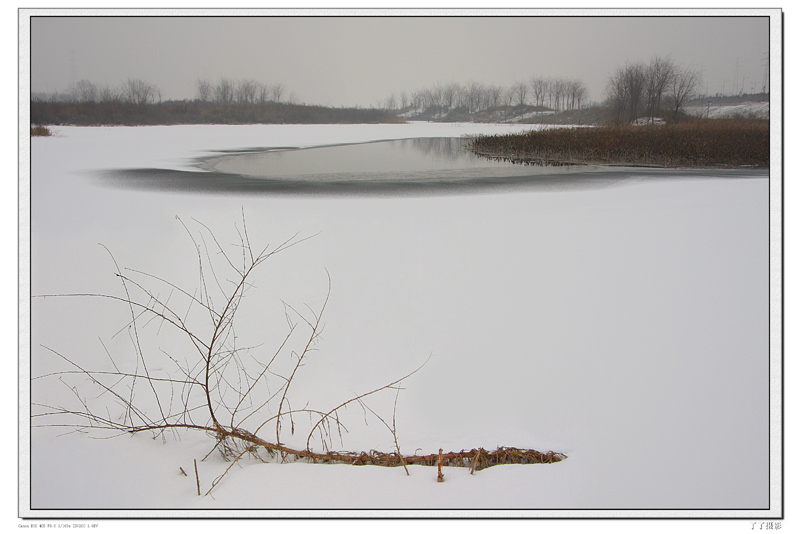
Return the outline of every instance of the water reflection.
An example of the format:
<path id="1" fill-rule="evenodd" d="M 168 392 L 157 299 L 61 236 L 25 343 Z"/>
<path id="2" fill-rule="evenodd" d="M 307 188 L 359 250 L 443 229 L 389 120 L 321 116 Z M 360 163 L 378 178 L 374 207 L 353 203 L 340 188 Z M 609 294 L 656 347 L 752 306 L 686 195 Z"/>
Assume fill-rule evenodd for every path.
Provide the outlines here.
<path id="1" fill-rule="evenodd" d="M 410 139 L 324 146 L 308 148 L 269 148 L 247 149 L 204 160 L 200 165 L 206 172 L 194 172 L 158 169 L 130 169 L 102 173 L 106 184 L 143 189 L 217 193 L 332 195 L 433 195 L 522 190 L 559 191 L 599 189 L 633 182 L 645 176 L 649 179 L 662 178 L 674 179 L 678 176 L 703 176 L 702 171 L 649 170 L 582 166 L 529 166 L 479 157 L 466 149 L 467 138 L 416 138 Z M 736 173 L 722 173 L 728 178 Z"/>
<path id="2" fill-rule="evenodd" d="M 511 163 L 491 160 L 477 156 L 466 148 L 468 140 L 457 138 L 418 138 L 410 139 L 326 146 L 289 150 L 268 150 L 223 156 L 207 162 L 207 168 L 214 171 L 252 177 L 278 179 L 290 178 L 317 181 L 365 180 L 376 181 L 396 180 L 459 179 L 482 176 L 499 176 L 519 175 L 519 169 Z"/>

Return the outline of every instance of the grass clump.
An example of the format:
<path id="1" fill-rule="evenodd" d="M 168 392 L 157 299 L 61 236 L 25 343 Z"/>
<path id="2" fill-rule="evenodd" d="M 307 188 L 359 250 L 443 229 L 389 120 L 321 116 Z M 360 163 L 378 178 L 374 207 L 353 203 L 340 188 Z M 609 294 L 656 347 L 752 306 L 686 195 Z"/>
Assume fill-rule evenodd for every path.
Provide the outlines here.
<path id="1" fill-rule="evenodd" d="M 51 136 L 52 133 L 47 127 L 39 125 L 34 125 L 36 126 L 31 126 L 31 137 L 42 136 Z"/>
<path id="2" fill-rule="evenodd" d="M 706 120 L 699 119 L 680 123 L 638 126 L 628 125 L 591 128 L 567 128 L 532 131 L 520 134 L 487 136 L 476 137 L 469 148 L 480 155 L 528 164 L 549 164 L 553 165 L 590 164 L 672 167 L 769 167 L 769 122 L 765 120 L 725 119 Z"/>

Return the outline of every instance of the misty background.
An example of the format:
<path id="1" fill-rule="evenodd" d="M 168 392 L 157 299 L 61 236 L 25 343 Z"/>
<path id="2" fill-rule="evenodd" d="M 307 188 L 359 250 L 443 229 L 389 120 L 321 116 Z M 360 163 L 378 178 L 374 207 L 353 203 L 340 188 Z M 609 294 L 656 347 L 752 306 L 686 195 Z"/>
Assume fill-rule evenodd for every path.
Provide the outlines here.
<path id="1" fill-rule="evenodd" d="M 647 62 L 656 55 L 672 58 L 675 63 L 698 70 L 703 77 L 698 92 L 711 95 L 761 92 L 769 89 L 769 17 L 456 17 L 237 17 L 33 17 L 31 21 L 31 92 L 57 93 L 84 79 L 100 85 L 115 85 L 128 78 L 139 78 L 157 85 L 164 100 L 194 99 L 198 80 L 253 79 L 265 83 L 282 83 L 286 89 L 286 97 L 300 103 L 334 106 L 379 106 L 390 93 L 448 82 L 508 85 L 536 76 L 577 78 L 587 84 L 590 101 L 604 101 L 607 81 L 615 69 L 629 62 Z"/>

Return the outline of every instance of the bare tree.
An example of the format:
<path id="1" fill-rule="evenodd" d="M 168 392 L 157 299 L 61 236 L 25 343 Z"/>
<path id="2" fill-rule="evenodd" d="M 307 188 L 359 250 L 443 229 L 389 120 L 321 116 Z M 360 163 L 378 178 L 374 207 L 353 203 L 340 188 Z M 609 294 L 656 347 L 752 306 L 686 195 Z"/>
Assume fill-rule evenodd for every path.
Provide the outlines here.
<path id="1" fill-rule="evenodd" d="M 459 108 L 469 108 L 469 93 L 468 88 L 460 85 L 459 84 L 457 93 L 455 99 L 455 106 Z"/>
<path id="2" fill-rule="evenodd" d="M 647 104 L 646 105 L 646 116 L 653 117 L 657 115 L 661 108 L 663 97 L 668 86 L 676 74 L 674 65 L 669 58 L 663 58 L 656 56 L 651 61 L 646 70 L 646 82 L 645 91 Z"/>
<path id="3" fill-rule="evenodd" d="M 281 83 L 275 83 L 270 86 L 271 93 L 271 97 L 272 101 L 276 102 L 280 102 L 283 95 L 285 91 L 285 86 Z"/>
<path id="4" fill-rule="evenodd" d="M 588 89 L 583 81 L 579 80 L 571 80 L 569 83 L 568 88 L 570 103 L 570 109 L 580 109 L 583 103 L 588 96 Z"/>
<path id="5" fill-rule="evenodd" d="M 255 104 L 259 91 L 260 83 L 254 80 L 241 80 L 236 84 L 235 95 L 235 101 L 239 104 Z"/>
<path id="6" fill-rule="evenodd" d="M 449 110 L 453 108 L 456 102 L 457 96 L 459 93 L 459 84 L 452 82 L 445 85 L 442 89 L 442 106 Z"/>
<path id="7" fill-rule="evenodd" d="M 488 107 L 500 107 L 503 94 L 503 88 L 498 85 L 493 85 L 487 88 L 487 103 Z"/>
<path id="8" fill-rule="evenodd" d="M 127 79 L 123 84 L 121 91 L 123 100 L 139 105 L 153 103 L 160 92 L 156 86 L 150 83 L 140 79 Z"/>
<path id="9" fill-rule="evenodd" d="M 263 106 L 264 105 L 271 101 L 271 93 L 269 85 L 260 83 L 258 84 L 256 100 L 258 104 Z"/>
<path id="10" fill-rule="evenodd" d="M 121 96 L 120 91 L 107 85 L 98 88 L 99 94 L 99 101 L 104 102 L 117 102 L 121 100 Z"/>
<path id="11" fill-rule="evenodd" d="M 523 81 L 518 81 L 512 86 L 512 90 L 514 95 L 514 100 L 516 104 L 521 106 L 525 104 L 528 92 L 528 84 Z"/>
<path id="12" fill-rule="evenodd" d="M 198 79 L 196 82 L 197 94 L 197 98 L 202 102 L 207 102 L 211 100 L 212 94 L 212 87 L 211 83 L 207 80 L 203 79 Z"/>
<path id="13" fill-rule="evenodd" d="M 98 100 L 99 92 L 97 86 L 88 80 L 82 79 L 70 88 L 68 92 L 73 101 L 85 103 L 95 102 Z"/>
<path id="14" fill-rule="evenodd" d="M 669 87 L 669 98 L 674 117 L 676 117 L 685 104 L 695 93 L 700 83 L 700 76 L 698 72 L 689 68 L 677 70 L 672 77 Z"/>
<path id="15" fill-rule="evenodd" d="M 228 105 L 232 104 L 234 100 L 234 83 L 230 80 L 226 78 L 222 78 L 214 88 L 213 93 L 215 102 L 219 104 Z"/>
<path id="16" fill-rule="evenodd" d="M 556 79 L 549 78 L 544 81 L 544 90 L 545 96 L 548 102 L 548 108 L 553 109 L 557 108 L 557 86 Z M 555 99 L 556 103 L 554 104 Z"/>
<path id="17" fill-rule="evenodd" d="M 389 111 L 393 111 L 396 109 L 397 105 L 397 97 L 395 93 L 393 93 L 387 97 L 385 101 L 384 108 Z"/>
<path id="18" fill-rule="evenodd" d="M 512 106 L 513 104 L 515 94 L 513 88 L 504 88 L 502 96 L 502 101 L 504 106 Z"/>
<path id="19" fill-rule="evenodd" d="M 552 85 L 555 98 L 555 108 L 558 110 L 562 110 L 566 108 L 566 102 L 567 104 L 569 86 L 567 80 L 560 78 L 554 80 Z"/>
<path id="20" fill-rule="evenodd" d="M 413 107 L 418 110 L 423 109 L 424 103 L 424 97 L 423 90 L 417 90 L 412 93 L 410 101 Z"/>
<path id="21" fill-rule="evenodd" d="M 443 107 L 443 103 L 444 93 L 442 86 L 437 83 L 433 87 L 428 93 L 429 103 L 431 104 L 427 107 L 439 109 Z"/>
<path id="22" fill-rule="evenodd" d="M 610 79 L 607 89 L 607 94 L 617 122 L 633 122 L 640 116 L 645 99 L 645 90 L 647 78 L 647 66 L 637 62 L 618 69 Z"/>
<path id="23" fill-rule="evenodd" d="M 485 98 L 485 90 L 482 84 L 473 81 L 466 86 L 465 90 L 468 108 L 471 113 L 485 108 L 484 102 Z"/>
<path id="24" fill-rule="evenodd" d="M 547 89 L 547 81 L 543 78 L 537 77 L 533 77 L 530 81 L 530 85 L 535 106 L 543 106 L 546 93 Z"/>
<path id="25" fill-rule="evenodd" d="M 625 112 L 629 105 L 629 97 L 627 88 L 625 82 L 624 73 L 622 69 L 618 69 L 609 79 L 606 90 L 607 102 L 612 111 L 614 122 L 619 123 L 624 122 Z"/>

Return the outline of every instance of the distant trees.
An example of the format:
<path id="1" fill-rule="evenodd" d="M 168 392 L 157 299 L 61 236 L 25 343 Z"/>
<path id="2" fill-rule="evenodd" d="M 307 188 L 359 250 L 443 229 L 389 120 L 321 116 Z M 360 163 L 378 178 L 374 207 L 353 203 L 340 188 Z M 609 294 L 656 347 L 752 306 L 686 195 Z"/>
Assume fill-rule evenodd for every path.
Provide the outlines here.
<path id="1" fill-rule="evenodd" d="M 502 98 L 504 91 L 503 87 L 496 85 L 494 85 L 487 88 L 488 104 L 491 107 L 499 107 L 502 103 Z"/>
<path id="2" fill-rule="evenodd" d="M 268 84 L 250 79 L 236 81 L 223 77 L 215 84 L 205 79 L 198 79 L 196 83 L 196 100 L 203 103 L 212 102 L 219 105 L 228 106 L 235 104 L 240 105 L 264 105 L 268 103 L 281 101 L 286 88 L 282 83 Z"/>
<path id="3" fill-rule="evenodd" d="M 280 102 L 285 91 L 285 86 L 281 83 L 275 83 L 269 86 L 263 85 L 261 90 L 266 91 L 268 86 L 271 96 L 271 101 Z M 293 96 L 289 100 L 293 102 L 294 98 Z"/>
<path id="4" fill-rule="evenodd" d="M 70 88 L 69 93 L 75 102 L 97 102 L 99 93 L 97 86 L 93 83 L 85 79 L 78 82 Z"/>
<path id="5" fill-rule="evenodd" d="M 384 109 L 391 111 L 396 111 L 398 104 L 398 100 L 396 94 L 392 93 L 389 97 L 387 97 L 385 102 Z"/>
<path id="6" fill-rule="evenodd" d="M 527 97 L 528 91 L 528 84 L 523 81 L 519 81 L 514 84 L 511 89 L 513 93 L 514 97 L 514 102 L 519 106 L 525 105 Z"/>
<path id="7" fill-rule="evenodd" d="M 257 95 L 261 94 L 259 83 L 253 80 L 241 80 L 236 85 L 234 92 L 235 100 L 237 104 L 251 105 L 256 103 Z"/>
<path id="8" fill-rule="evenodd" d="M 31 121 L 37 124 L 67 124 L 84 125 L 117 124 L 139 125 L 152 124 L 242 124 L 265 123 L 365 123 L 400 122 L 397 117 L 380 109 L 365 110 L 346 108 L 337 109 L 299 104 L 293 91 L 286 97 L 287 87 L 281 83 L 265 83 L 252 79 L 236 80 L 224 77 L 215 82 L 201 78 L 195 79 L 195 97 L 191 99 L 162 101 L 162 93 L 158 86 L 142 79 L 130 78 L 113 87 L 103 86 L 84 79 L 69 87 L 66 92 L 53 95 L 31 95 Z"/>
<path id="9" fill-rule="evenodd" d="M 149 104 L 154 103 L 157 98 L 160 102 L 160 90 L 155 85 L 140 79 L 128 79 L 123 82 L 121 95 L 123 101 L 139 105 Z"/>
<path id="10" fill-rule="evenodd" d="M 611 109 L 613 121 L 619 123 L 635 121 L 641 117 L 658 117 L 666 106 L 675 117 L 696 90 L 700 81 L 699 73 L 689 68 L 679 68 L 671 59 L 655 56 L 649 64 L 639 63 L 630 63 L 617 69 L 609 79 L 606 92 L 607 102 Z"/>
<path id="11" fill-rule="evenodd" d="M 589 94 L 588 89 L 584 82 L 576 79 L 568 81 L 568 101 L 569 109 L 581 109 L 588 98 Z"/>
<path id="12" fill-rule="evenodd" d="M 584 82 L 577 79 L 532 77 L 529 83 L 534 105 L 545 107 L 556 110 L 579 109 L 583 106 L 588 98 L 588 89 Z"/>
<path id="13" fill-rule="evenodd" d="M 160 99 L 161 91 L 156 85 L 141 79 L 127 79 L 117 87 L 98 85 L 88 80 L 82 79 L 71 86 L 67 89 L 65 101 L 69 102 L 89 104 L 94 103 L 106 103 L 121 102 L 139 105 L 153 103 Z"/>
<path id="14" fill-rule="evenodd" d="M 609 103 L 616 122 L 634 122 L 641 113 L 641 106 L 646 77 L 646 67 L 641 64 L 630 64 L 617 70 L 610 79 L 607 90 Z"/>
<path id="15" fill-rule="evenodd" d="M 675 71 L 669 82 L 668 89 L 668 94 L 674 116 L 676 117 L 680 110 L 685 104 L 694 94 L 700 84 L 700 77 L 698 72 L 687 68 Z"/>
<path id="16" fill-rule="evenodd" d="M 452 82 L 445 84 L 436 84 L 409 93 L 405 91 L 391 94 L 377 105 L 388 111 L 404 111 L 413 110 L 444 115 L 452 111 L 460 111 L 473 113 L 494 108 L 528 105 L 556 110 L 571 109 L 578 109 L 584 106 L 588 98 L 588 89 L 583 81 L 574 79 L 539 78 L 535 77 L 528 81 L 518 81 L 510 86 L 488 85 L 473 81 L 463 84 Z"/>
<path id="17" fill-rule="evenodd" d="M 156 85 L 141 79 L 127 79 L 116 88 L 98 85 L 88 80 L 83 79 L 72 85 L 67 91 L 66 101 L 78 103 L 119 102 L 138 104 L 148 104 L 160 99 L 161 94 L 160 90 Z"/>
<path id="18" fill-rule="evenodd" d="M 549 83 L 546 79 L 537 77 L 533 77 L 530 82 L 534 104 L 538 106 L 544 106 L 545 96 L 549 88 Z"/>
<path id="19" fill-rule="evenodd" d="M 280 124 L 343 123 L 394 123 L 401 121 L 393 115 L 379 109 L 339 108 L 301 105 L 284 102 L 265 105 L 240 105 L 235 103 L 229 106 L 218 105 L 212 102 L 170 100 L 142 105 L 120 100 L 112 102 L 72 102 L 54 100 L 32 99 L 30 105 L 30 124 L 91 126 L 100 125 L 156 125 L 179 124 Z"/>
<path id="20" fill-rule="evenodd" d="M 197 89 L 197 99 L 201 102 L 208 102 L 212 99 L 213 90 L 211 84 L 208 80 L 198 79 L 196 83 Z"/>
<path id="21" fill-rule="evenodd" d="M 216 104 L 229 105 L 233 103 L 234 97 L 234 87 L 233 82 L 226 78 L 222 78 L 213 89 L 213 99 Z"/>
<path id="22" fill-rule="evenodd" d="M 670 60 L 657 56 L 652 59 L 645 72 L 645 91 L 647 102 L 647 107 L 646 112 L 647 116 L 655 116 L 661 108 L 662 99 L 668 86 L 675 77 L 676 73 L 676 67 Z"/>

